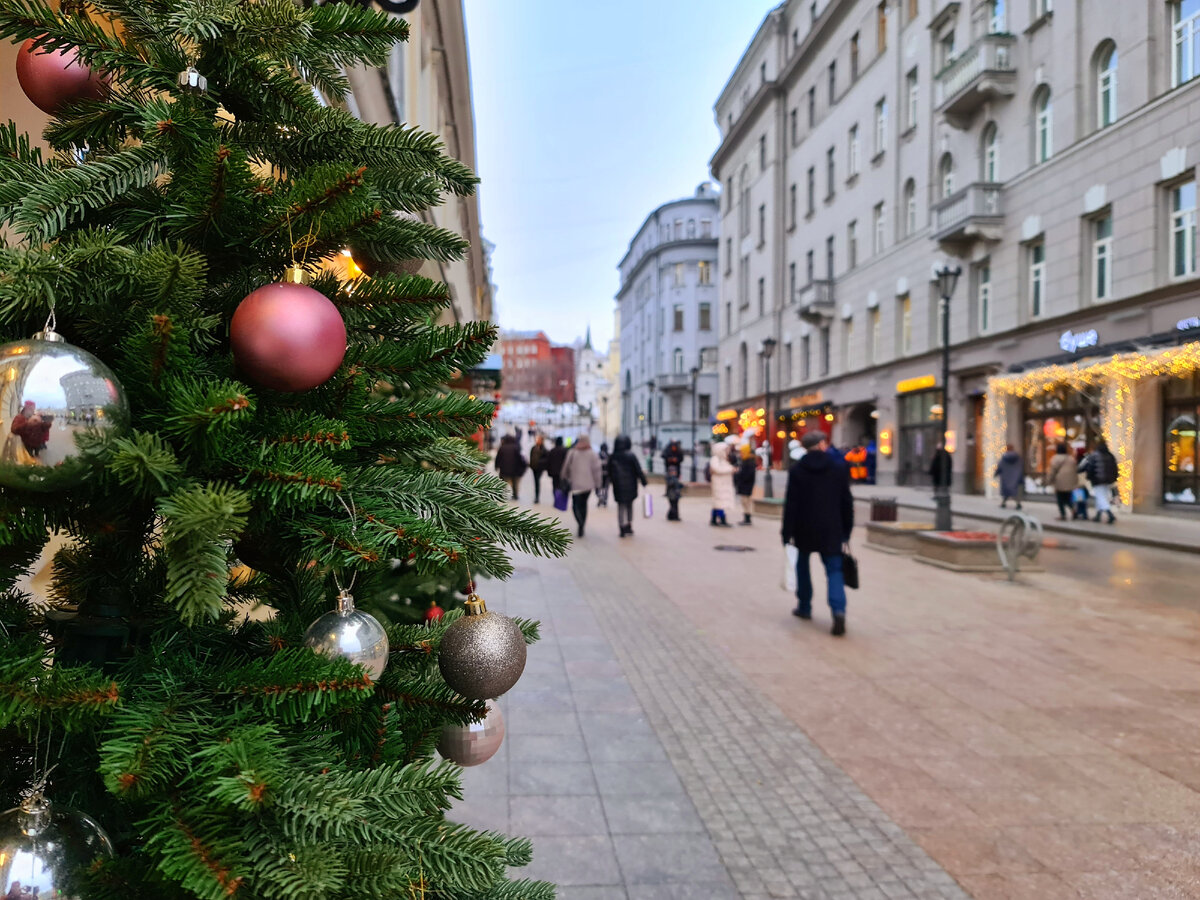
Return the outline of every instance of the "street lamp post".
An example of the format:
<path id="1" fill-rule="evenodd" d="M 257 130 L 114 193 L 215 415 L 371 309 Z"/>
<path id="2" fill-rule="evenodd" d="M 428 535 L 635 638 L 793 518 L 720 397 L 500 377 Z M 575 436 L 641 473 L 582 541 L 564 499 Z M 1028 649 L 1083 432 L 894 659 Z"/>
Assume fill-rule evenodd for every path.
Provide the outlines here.
<path id="1" fill-rule="evenodd" d="M 698 449 L 696 437 L 697 423 L 697 387 L 699 368 L 694 366 L 690 369 L 692 394 L 691 450 L 691 475 L 690 480 L 693 484 L 697 482 L 697 453 Z"/>
<path id="2" fill-rule="evenodd" d="M 601 443 L 607 443 L 608 435 L 608 417 L 607 413 L 608 399 L 606 394 L 600 397 L 602 409 L 602 430 Z"/>
<path id="3" fill-rule="evenodd" d="M 765 498 L 773 498 L 772 467 L 772 446 L 774 426 L 771 410 L 770 361 L 777 343 L 774 338 L 768 337 L 762 341 L 762 352 L 765 370 L 765 414 L 764 418 L 766 423 L 766 463 L 763 486 Z"/>
<path id="4" fill-rule="evenodd" d="M 950 302 L 961 274 L 961 266 L 944 264 L 935 272 L 938 282 L 941 308 L 942 378 L 942 448 L 948 453 L 949 396 L 950 380 Z M 935 493 L 935 529 L 941 531 L 952 531 L 951 496 L 949 478 L 951 467 L 947 465 L 947 471 L 941 474 Z"/>
<path id="5" fill-rule="evenodd" d="M 648 455 L 648 472 L 653 473 L 654 456 L 656 448 L 654 417 L 654 403 L 653 398 L 655 387 L 655 381 L 652 379 L 647 382 L 649 393 L 649 399 L 647 412 L 650 435 L 650 451 Z"/>

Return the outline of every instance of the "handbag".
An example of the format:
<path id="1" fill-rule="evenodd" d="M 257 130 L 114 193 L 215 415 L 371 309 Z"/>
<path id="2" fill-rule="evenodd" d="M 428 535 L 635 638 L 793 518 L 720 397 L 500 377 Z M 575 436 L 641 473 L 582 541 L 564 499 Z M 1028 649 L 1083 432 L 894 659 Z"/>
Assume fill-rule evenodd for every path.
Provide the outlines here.
<path id="1" fill-rule="evenodd" d="M 860 585 L 859 578 L 859 570 L 857 560 L 849 551 L 848 546 L 842 551 L 842 567 L 844 584 L 847 589 L 858 589 Z"/>
<path id="2" fill-rule="evenodd" d="M 566 511 L 568 507 L 568 495 L 566 491 L 556 488 L 554 491 L 554 508 L 560 511 Z"/>
<path id="3" fill-rule="evenodd" d="M 651 494 L 647 493 L 644 496 L 644 518 L 651 518 L 653 514 L 653 499 Z"/>
<path id="4" fill-rule="evenodd" d="M 785 590 L 789 593 L 795 593 L 797 587 L 796 582 L 797 575 L 796 571 L 799 555 L 799 549 L 793 544 L 789 543 L 784 546 L 785 554 L 784 583 Z"/>

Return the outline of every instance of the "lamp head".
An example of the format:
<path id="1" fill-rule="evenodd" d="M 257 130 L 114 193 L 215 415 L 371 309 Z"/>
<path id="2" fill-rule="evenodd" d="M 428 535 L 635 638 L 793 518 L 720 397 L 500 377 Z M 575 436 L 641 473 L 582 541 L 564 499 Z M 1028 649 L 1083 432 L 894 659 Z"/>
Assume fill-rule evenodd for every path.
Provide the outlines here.
<path id="1" fill-rule="evenodd" d="M 762 353 L 765 359 L 770 359 L 778 342 L 773 337 L 768 337 L 762 341 Z"/>
<path id="2" fill-rule="evenodd" d="M 957 283 L 962 271 L 960 266 L 956 265 L 952 266 L 946 263 L 937 269 L 936 274 L 939 285 L 939 296 L 949 298 L 953 296 Z"/>

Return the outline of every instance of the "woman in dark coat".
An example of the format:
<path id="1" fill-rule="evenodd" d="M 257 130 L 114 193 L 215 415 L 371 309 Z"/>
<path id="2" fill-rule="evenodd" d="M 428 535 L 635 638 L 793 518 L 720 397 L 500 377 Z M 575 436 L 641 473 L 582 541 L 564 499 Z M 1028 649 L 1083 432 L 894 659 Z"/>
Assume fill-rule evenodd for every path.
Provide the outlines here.
<path id="1" fill-rule="evenodd" d="M 753 493 L 756 479 L 756 457 L 749 443 L 741 445 L 739 452 L 740 458 L 737 469 L 733 477 L 735 489 L 743 509 L 743 520 L 738 524 L 745 525 L 752 525 Z"/>
<path id="2" fill-rule="evenodd" d="M 545 456 L 545 469 L 550 477 L 553 490 L 561 490 L 561 474 L 567 453 L 562 436 L 557 436 L 553 448 L 548 451 Z"/>
<path id="3" fill-rule="evenodd" d="M 632 505 L 638 494 L 638 483 L 646 487 L 647 481 L 639 461 L 631 449 L 632 445 L 631 439 L 625 435 L 619 435 L 614 443 L 614 448 L 608 464 L 609 479 L 613 496 L 618 506 L 618 519 L 621 538 L 632 534 Z"/>
<path id="4" fill-rule="evenodd" d="M 501 478 L 511 486 L 513 500 L 519 499 L 518 494 L 519 482 L 526 469 L 527 464 L 519 449 L 515 436 L 511 435 L 504 435 L 496 455 L 495 466 Z"/>
<path id="5" fill-rule="evenodd" d="M 1016 451 L 1012 444 L 1008 444 L 1004 453 L 996 465 L 993 477 L 999 479 L 1002 499 L 1001 508 L 1005 508 L 1009 499 L 1015 499 L 1017 509 L 1021 509 L 1021 490 L 1024 479 L 1024 469 L 1020 455 Z"/>

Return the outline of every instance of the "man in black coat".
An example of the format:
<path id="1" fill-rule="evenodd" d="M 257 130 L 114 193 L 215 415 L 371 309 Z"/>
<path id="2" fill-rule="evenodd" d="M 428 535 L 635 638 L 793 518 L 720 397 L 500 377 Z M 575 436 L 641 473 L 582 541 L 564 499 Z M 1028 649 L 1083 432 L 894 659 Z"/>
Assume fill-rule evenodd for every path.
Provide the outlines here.
<path id="1" fill-rule="evenodd" d="M 952 458 L 943 441 L 939 440 L 930 464 L 929 473 L 935 491 L 941 488 L 950 488 L 952 484 L 952 473 L 953 465 Z"/>
<path id="2" fill-rule="evenodd" d="M 809 555 L 814 552 L 820 554 L 827 575 L 829 604 L 833 618 L 832 635 L 839 636 L 845 633 L 846 594 L 842 567 L 844 546 L 848 543 L 853 524 L 854 513 L 847 469 L 828 453 L 828 441 L 823 432 L 813 431 L 803 435 L 802 444 L 808 453 L 790 467 L 783 511 L 782 536 L 784 544 L 794 544 L 798 550 L 796 595 L 798 603 L 792 614 L 810 620 L 813 588 L 809 567 Z"/>
<path id="3" fill-rule="evenodd" d="M 561 489 L 560 480 L 563 466 L 567 453 L 563 438 L 560 436 L 555 438 L 554 447 L 545 455 L 545 469 L 551 479 L 551 483 L 554 490 Z"/>

